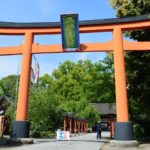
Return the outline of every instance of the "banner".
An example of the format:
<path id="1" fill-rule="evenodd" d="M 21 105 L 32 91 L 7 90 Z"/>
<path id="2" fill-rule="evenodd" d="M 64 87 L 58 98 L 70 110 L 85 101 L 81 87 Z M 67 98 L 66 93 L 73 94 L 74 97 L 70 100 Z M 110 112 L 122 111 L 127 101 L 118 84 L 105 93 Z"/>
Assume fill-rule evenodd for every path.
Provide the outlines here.
<path id="1" fill-rule="evenodd" d="M 78 14 L 64 14 L 66 15 L 61 15 L 61 24 L 62 40 L 62 46 L 64 50 L 69 51 L 73 51 L 78 50 L 80 49 L 79 34 L 79 29 Z"/>
<path id="2" fill-rule="evenodd" d="M 33 68 L 31 66 L 30 78 L 32 83 L 35 84 L 35 80 L 36 80 L 35 74 Z"/>
<path id="3" fill-rule="evenodd" d="M 36 69 L 33 69 L 32 65 L 31 67 L 30 78 L 32 83 L 35 84 L 36 84 L 38 80 L 40 67 L 39 68 L 39 63 L 37 61 L 35 56 L 33 55 L 35 57 L 33 57 L 35 60 L 35 67 L 34 68 Z"/>

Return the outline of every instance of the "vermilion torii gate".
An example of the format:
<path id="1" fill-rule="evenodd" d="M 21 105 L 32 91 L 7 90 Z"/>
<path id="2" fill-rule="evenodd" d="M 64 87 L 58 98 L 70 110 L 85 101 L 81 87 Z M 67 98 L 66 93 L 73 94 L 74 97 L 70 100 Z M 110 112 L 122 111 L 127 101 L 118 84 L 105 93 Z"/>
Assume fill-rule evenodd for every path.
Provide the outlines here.
<path id="1" fill-rule="evenodd" d="M 108 32 L 113 32 L 113 39 L 110 41 L 102 43 L 84 43 L 80 44 L 80 52 L 92 52 L 113 51 L 114 55 L 115 76 L 116 94 L 117 121 L 115 125 L 115 140 L 133 140 L 132 131 L 132 125 L 129 120 L 128 107 L 127 93 L 126 86 L 125 65 L 124 58 L 124 51 L 135 51 L 150 50 L 150 42 L 133 42 L 123 41 L 122 32 L 127 30 L 131 30 L 140 29 L 150 28 L 150 21 L 149 16 L 145 15 L 146 16 L 141 16 L 128 18 L 124 18 L 118 19 L 119 18 L 111 19 L 98 20 L 80 21 L 79 24 L 79 29 L 80 33 Z M 21 54 L 23 55 L 22 62 L 22 66 L 20 80 L 18 97 L 16 117 L 16 121 L 13 122 L 13 133 L 15 137 L 29 137 L 29 122 L 27 121 L 28 105 L 28 101 L 29 87 L 30 77 L 31 59 L 32 54 L 49 53 L 63 53 L 67 52 L 63 50 L 61 44 L 53 45 L 39 45 L 33 42 L 34 36 L 44 34 L 61 34 L 60 22 L 56 22 L 48 23 L 45 22 L 41 23 L 18 23 L 4 22 L 0 22 L 0 35 L 24 35 L 24 44 L 13 47 L 0 47 L 0 55 L 16 55 Z"/>

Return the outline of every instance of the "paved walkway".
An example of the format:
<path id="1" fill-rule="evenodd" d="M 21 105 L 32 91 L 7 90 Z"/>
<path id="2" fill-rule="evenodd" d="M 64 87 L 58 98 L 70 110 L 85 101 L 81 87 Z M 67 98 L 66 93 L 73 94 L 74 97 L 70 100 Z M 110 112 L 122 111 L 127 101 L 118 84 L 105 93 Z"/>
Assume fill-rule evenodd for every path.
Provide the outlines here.
<path id="1" fill-rule="evenodd" d="M 108 142 L 109 142 L 110 133 L 106 132 L 102 132 L 102 139 L 97 140 L 96 137 L 96 133 L 91 133 L 83 135 L 71 137 L 72 138 L 68 141 L 56 141 L 56 139 L 34 139 L 34 144 L 29 145 L 25 145 L 13 147 L 5 147 L 5 148 L 0 147 L 0 150 L 150 150 L 150 143 L 144 144 L 142 144 L 138 147 L 115 147 L 109 146 Z"/>
<path id="2" fill-rule="evenodd" d="M 35 144 L 19 146 L 15 147 L 4 148 L 0 148 L 0 150 L 99 150 L 104 143 L 107 142 L 108 139 L 105 138 L 110 136 L 108 132 L 103 132 L 102 135 L 102 139 L 97 140 L 96 137 L 96 133 L 92 133 L 78 136 L 72 137 L 71 138 L 69 141 L 56 141 L 56 139 L 35 139 L 34 142 Z"/>

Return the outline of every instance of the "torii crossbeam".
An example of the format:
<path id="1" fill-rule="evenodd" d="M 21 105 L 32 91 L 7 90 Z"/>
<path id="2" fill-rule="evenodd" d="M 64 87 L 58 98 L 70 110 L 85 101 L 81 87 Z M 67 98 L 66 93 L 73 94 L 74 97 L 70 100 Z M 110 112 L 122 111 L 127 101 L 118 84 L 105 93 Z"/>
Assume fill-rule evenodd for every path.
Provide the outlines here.
<path id="1" fill-rule="evenodd" d="M 150 42 L 135 42 L 123 41 L 122 32 L 124 31 L 150 28 L 150 20 L 148 15 L 140 16 L 127 18 L 115 19 L 94 20 L 80 21 L 79 24 L 79 29 L 80 33 L 108 32 L 112 32 L 114 38 L 110 41 L 102 43 L 80 43 L 80 51 L 74 51 L 77 52 L 92 52 L 113 51 L 114 55 L 115 76 L 116 94 L 117 121 L 115 124 L 115 140 L 133 140 L 132 129 L 132 124 L 129 120 L 128 105 L 126 85 L 125 67 L 124 58 L 124 51 L 146 51 L 150 50 Z M 67 52 L 63 50 L 61 44 L 51 45 L 40 45 L 33 42 L 34 35 L 48 34 L 52 35 L 53 34 L 61 34 L 60 22 L 56 22 L 30 23 L 20 23 L 4 22 L 0 22 L 0 35 L 25 35 L 24 44 L 12 47 L 0 47 L 0 55 L 15 55 L 22 54 L 23 56 L 21 74 L 20 78 L 18 98 L 17 107 L 16 119 L 13 123 L 13 135 L 16 137 L 29 137 L 29 123 L 27 119 L 28 107 L 28 98 L 29 90 L 30 74 L 31 62 L 32 54 L 49 53 L 63 53 Z"/>

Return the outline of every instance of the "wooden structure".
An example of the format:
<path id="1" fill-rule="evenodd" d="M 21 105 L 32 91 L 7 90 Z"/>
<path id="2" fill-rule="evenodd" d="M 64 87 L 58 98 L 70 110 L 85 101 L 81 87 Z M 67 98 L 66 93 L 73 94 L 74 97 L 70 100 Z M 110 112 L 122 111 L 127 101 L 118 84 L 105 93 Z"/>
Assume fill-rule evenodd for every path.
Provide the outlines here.
<path id="1" fill-rule="evenodd" d="M 64 131 L 69 130 L 71 136 L 71 134 L 72 132 L 75 136 L 78 132 L 79 135 L 85 133 L 87 133 L 88 125 L 88 120 L 74 117 L 74 116 L 66 114 L 63 114 L 63 129 Z"/>
<path id="2" fill-rule="evenodd" d="M 116 104 L 114 103 L 90 103 L 91 106 L 98 112 L 100 116 L 101 122 L 105 122 L 108 123 L 110 118 L 116 119 Z"/>
<path id="3" fill-rule="evenodd" d="M 0 138 L 4 136 L 3 135 L 5 128 L 5 116 L 4 115 L 0 115 Z"/>
<path id="4" fill-rule="evenodd" d="M 112 32 L 114 38 L 110 41 L 102 43 L 82 43 L 80 46 L 80 52 L 92 52 L 113 51 L 114 55 L 115 76 L 116 94 L 117 121 L 115 125 L 115 140 L 132 140 L 132 126 L 129 121 L 128 106 L 127 94 L 126 85 L 125 66 L 124 57 L 124 51 L 137 51 L 150 50 L 150 42 L 135 42 L 123 41 L 122 31 L 134 30 L 150 28 L 150 20 L 148 14 L 144 16 L 139 16 L 135 17 L 125 18 L 117 19 L 119 18 L 111 19 L 97 20 L 79 21 L 79 29 L 80 33 L 108 32 Z M 16 121 L 13 122 L 13 133 L 15 137 L 29 137 L 29 122 L 27 121 L 28 107 L 28 101 L 29 87 L 30 77 L 31 59 L 32 54 L 49 53 L 62 53 L 67 52 L 62 49 L 62 44 L 50 45 L 39 45 L 33 42 L 35 35 L 52 34 L 61 34 L 60 22 L 56 22 L 48 23 L 45 22 L 41 23 L 18 23 L 4 22 L 0 22 L 0 35 L 24 35 L 24 44 L 12 47 L 0 47 L 0 55 L 16 55 L 21 54 L 23 55 L 22 60 L 22 66 L 19 87 L 18 99 L 17 106 Z M 20 131 L 17 130 L 20 129 Z"/>
<path id="5" fill-rule="evenodd" d="M 99 113 L 102 127 L 102 131 L 110 131 L 110 137 L 113 138 L 114 138 L 114 123 L 116 119 L 116 104 L 114 103 L 90 103 L 91 106 Z"/>

